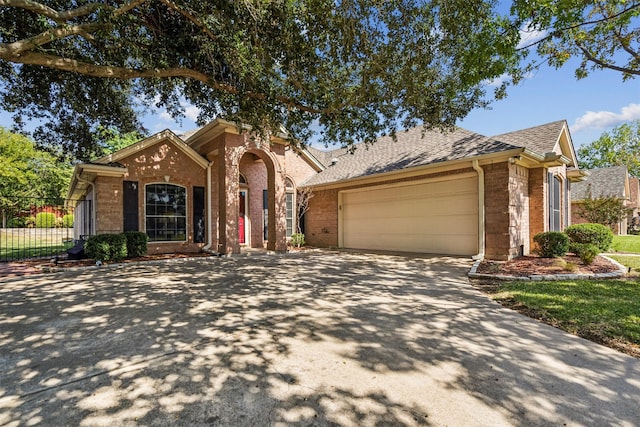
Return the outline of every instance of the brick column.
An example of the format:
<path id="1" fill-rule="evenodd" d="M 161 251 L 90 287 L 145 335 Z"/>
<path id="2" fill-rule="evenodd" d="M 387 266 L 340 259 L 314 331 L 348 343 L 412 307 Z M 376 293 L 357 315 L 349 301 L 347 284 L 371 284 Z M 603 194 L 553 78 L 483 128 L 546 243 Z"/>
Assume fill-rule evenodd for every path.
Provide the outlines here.
<path id="1" fill-rule="evenodd" d="M 221 146 L 217 171 L 218 173 L 218 205 L 219 209 L 218 224 L 219 235 L 218 248 L 218 252 L 226 254 L 235 254 L 240 253 L 240 247 L 238 237 L 239 193 L 239 166 L 236 158 L 238 149 L 224 146 Z"/>

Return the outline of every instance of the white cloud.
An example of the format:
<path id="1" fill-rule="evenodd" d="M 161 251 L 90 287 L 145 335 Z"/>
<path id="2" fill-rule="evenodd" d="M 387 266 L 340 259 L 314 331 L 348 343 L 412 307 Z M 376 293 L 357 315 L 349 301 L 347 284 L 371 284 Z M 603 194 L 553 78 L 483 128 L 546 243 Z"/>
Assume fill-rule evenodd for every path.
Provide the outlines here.
<path id="1" fill-rule="evenodd" d="M 197 119 L 200 112 L 200 109 L 184 101 L 180 104 L 184 107 L 185 111 L 185 115 L 186 117 L 194 122 L 196 122 Z"/>
<path id="2" fill-rule="evenodd" d="M 529 22 L 519 30 L 520 36 L 520 41 L 517 46 L 518 49 L 522 49 L 535 43 L 546 37 L 548 34 L 548 30 L 541 30 L 533 28 Z"/>
<path id="3" fill-rule="evenodd" d="M 621 108 L 620 113 L 616 113 L 608 111 L 602 111 L 596 112 L 592 111 L 588 111 L 580 117 L 576 119 L 571 128 L 573 132 L 578 132 L 585 129 L 595 128 L 596 129 L 602 129 L 618 125 L 624 122 L 636 120 L 640 119 L 640 104 L 629 104 L 629 105 Z"/>

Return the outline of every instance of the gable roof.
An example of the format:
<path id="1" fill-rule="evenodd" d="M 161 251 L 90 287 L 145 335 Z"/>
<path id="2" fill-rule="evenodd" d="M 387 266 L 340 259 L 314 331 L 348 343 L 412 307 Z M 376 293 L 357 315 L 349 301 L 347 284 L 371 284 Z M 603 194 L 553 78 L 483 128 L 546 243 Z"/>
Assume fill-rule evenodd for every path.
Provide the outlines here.
<path id="1" fill-rule="evenodd" d="M 628 178 L 626 166 L 614 166 L 616 167 L 601 168 L 589 170 L 590 173 L 584 181 L 574 183 L 571 187 L 571 198 L 573 202 L 587 199 L 590 194 L 592 198 L 605 197 L 615 197 L 625 199 L 629 197 L 628 188 Z"/>
<path id="2" fill-rule="evenodd" d="M 540 154 L 544 154 L 559 151 L 570 160 L 569 166 L 577 167 L 577 159 L 566 120 L 557 121 L 524 129 L 501 134 L 493 136 L 492 138 L 501 141 L 517 146 L 525 148 Z"/>
<path id="3" fill-rule="evenodd" d="M 381 137 L 372 145 L 355 144 L 356 152 L 352 154 L 345 148 L 329 151 L 324 151 L 313 148 L 308 149 L 327 169 L 303 182 L 303 186 L 314 186 L 349 180 L 409 168 L 462 160 L 498 153 L 517 155 L 519 150 L 524 155 L 534 159 L 535 164 L 541 163 L 550 165 L 554 162 L 576 167 L 577 162 L 566 120 L 561 120 L 542 125 L 489 137 L 459 128 L 452 132 L 424 131 L 421 126 L 397 133 L 397 141 L 393 141 L 391 137 Z"/>
<path id="4" fill-rule="evenodd" d="M 103 157 L 95 161 L 95 163 L 102 164 L 106 164 L 113 163 L 130 156 L 141 150 L 142 150 L 164 141 L 170 141 L 177 148 L 203 168 L 207 168 L 210 163 L 175 134 L 171 131 L 167 129 L 139 141 L 125 148 Z"/>
<path id="5" fill-rule="evenodd" d="M 319 185 L 421 166 L 465 159 L 493 153 L 503 152 L 513 150 L 521 152 L 522 148 L 490 138 L 459 128 L 449 133 L 444 133 L 437 131 L 424 131 L 422 127 L 417 127 L 397 133 L 397 142 L 390 137 L 381 137 L 372 145 L 356 144 L 356 151 L 352 154 L 344 148 L 327 152 L 323 155 L 317 154 L 328 168 L 310 178 L 301 185 L 308 186 Z M 336 163 L 331 165 L 331 159 L 335 159 Z"/>

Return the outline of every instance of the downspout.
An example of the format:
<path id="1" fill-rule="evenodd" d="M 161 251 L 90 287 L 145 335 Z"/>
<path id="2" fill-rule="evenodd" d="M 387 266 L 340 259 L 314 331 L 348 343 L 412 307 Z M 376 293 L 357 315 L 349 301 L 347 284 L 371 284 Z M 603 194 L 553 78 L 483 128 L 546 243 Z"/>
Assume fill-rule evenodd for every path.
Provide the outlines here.
<path id="1" fill-rule="evenodd" d="M 485 196 L 484 173 L 483 169 L 479 165 L 479 161 L 476 159 L 471 161 L 473 168 L 478 174 L 478 246 L 479 250 L 478 254 L 472 257 L 475 260 L 480 260 L 484 259 L 485 253 Z"/>
<path id="2" fill-rule="evenodd" d="M 90 227 L 89 234 L 95 233 L 96 228 L 95 224 L 96 220 L 96 206 L 97 196 L 95 190 L 95 186 L 93 182 L 81 179 L 79 174 L 76 174 L 75 177 L 78 182 L 84 183 L 90 185 L 92 189 L 91 191 L 92 193 L 91 207 L 92 215 L 92 222 L 90 223 Z"/>
<path id="3" fill-rule="evenodd" d="M 207 181 L 206 185 L 207 203 L 207 226 L 208 242 L 203 248 L 204 251 L 209 251 L 211 247 L 213 241 L 212 228 L 212 207 L 211 184 L 211 169 L 214 162 L 210 161 L 207 167 Z"/>

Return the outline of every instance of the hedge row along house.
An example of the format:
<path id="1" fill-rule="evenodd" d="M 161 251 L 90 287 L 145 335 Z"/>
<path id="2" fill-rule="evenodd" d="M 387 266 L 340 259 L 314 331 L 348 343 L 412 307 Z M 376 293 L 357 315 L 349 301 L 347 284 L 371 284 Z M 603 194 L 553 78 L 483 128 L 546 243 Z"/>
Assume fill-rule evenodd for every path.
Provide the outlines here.
<path id="1" fill-rule="evenodd" d="M 416 128 L 397 133 L 397 141 L 385 136 L 368 146 L 359 143 L 352 155 L 346 148 L 329 151 L 293 148 L 281 134 L 263 140 L 220 118 L 195 131 L 179 136 L 167 129 L 106 157 L 75 167 L 68 198 L 92 202 L 89 213 L 75 213 L 75 236 L 136 230 L 149 234 L 149 253 L 192 252 L 207 250 L 225 254 L 239 253 L 243 246 L 285 252 L 288 238 L 296 229 L 296 193 L 304 187 L 314 192 L 304 219 L 305 239 L 310 246 L 448 254 L 503 260 L 530 253 L 533 236 L 539 232 L 564 229 L 571 221 L 571 182 L 583 179 L 565 120 L 491 137 L 460 129 L 447 133 Z"/>

